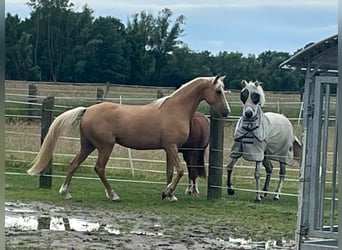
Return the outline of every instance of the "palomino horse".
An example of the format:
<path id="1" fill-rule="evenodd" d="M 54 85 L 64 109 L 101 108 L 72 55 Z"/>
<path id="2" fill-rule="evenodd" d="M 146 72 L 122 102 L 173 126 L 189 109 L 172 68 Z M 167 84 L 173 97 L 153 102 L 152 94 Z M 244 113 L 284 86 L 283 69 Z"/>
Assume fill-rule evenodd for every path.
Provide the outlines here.
<path id="1" fill-rule="evenodd" d="M 162 198 L 168 197 L 172 201 L 178 200 L 173 193 L 179 181 L 184 174 L 184 170 L 178 155 L 178 148 L 186 142 L 189 134 L 191 120 L 199 103 L 204 100 L 215 110 L 223 116 L 227 116 L 230 111 L 225 95 L 223 81 L 224 77 L 217 76 L 215 77 L 202 77 L 196 78 L 185 84 L 170 95 L 145 105 L 125 105 L 105 102 L 87 107 L 78 107 L 63 113 L 56 118 L 51 125 L 39 152 L 28 173 L 32 175 L 43 171 L 53 154 L 58 139 L 62 132 L 74 125 L 79 124 L 80 138 L 80 150 L 69 165 L 65 180 L 60 189 L 60 193 L 70 199 L 69 187 L 72 177 L 75 172 L 90 153 L 97 149 L 98 157 L 94 168 L 105 188 L 107 198 L 116 201 L 121 200 L 107 180 L 105 173 L 105 167 L 115 144 L 117 143 L 123 146 L 140 150 L 165 149 L 167 165 L 166 167 L 167 185 L 162 194 Z M 173 167 L 176 167 L 176 177 L 172 181 Z"/>
<path id="2" fill-rule="evenodd" d="M 243 114 L 237 124 L 234 134 L 234 144 L 231 151 L 230 158 L 227 168 L 228 178 L 227 176 L 228 195 L 234 195 L 234 189 L 231 179 L 232 170 L 238 158 L 242 157 L 247 160 L 256 162 L 254 177 L 256 181 L 256 195 L 255 202 L 260 202 L 263 197 L 267 195 L 270 180 L 273 167 L 270 160 L 274 160 L 280 162 L 279 180 L 273 200 L 279 200 L 285 176 L 286 170 L 286 165 L 292 164 L 293 158 L 298 159 L 301 155 L 301 147 L 300 143 L 294 134 L 291 122 L 283 115 L 271 112 L 263 113 L 261 108 L 265 102 L 265 94 L 259 82 L 246 82 L 245 80 L 241 82 L 243 88 L 240 94 L 240 98 L 243 104 Z M 261 161 L 266 170 L 266 177 L 263 189 L 263 193 L 260 192 L 260 171 Z"/>
<path id="3" fill-rule="evenodd" d="M 206 176 L 205 161 L 204 157 L 205 155 L 205 151 L 209 143 L 210 135 L 210 123 L 208 118 L 204 114 L 199 112 L 195 112 L 191 122 L 189 136 L 187 142 L 179 148 L 179 152 L 183 153 L 183 158 L 187 165 L 188 171 L 188 185 L 185 192 L 186 194 L 190 194 L 194 196 L 198 195 L 199 191 L 197 183 L 197 177 L 205 178 Z"/>

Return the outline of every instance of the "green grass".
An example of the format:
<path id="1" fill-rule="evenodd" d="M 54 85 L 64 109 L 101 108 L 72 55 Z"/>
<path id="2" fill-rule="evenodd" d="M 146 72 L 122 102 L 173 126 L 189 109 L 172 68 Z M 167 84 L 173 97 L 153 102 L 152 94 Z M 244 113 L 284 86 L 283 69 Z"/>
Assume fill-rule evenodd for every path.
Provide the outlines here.
<path id="1" fill-rule="evenodd" d="M 238 191 L 234 196 L 226 196 L 226 189 L 222 189 L 222 198 L 217 200 L 208 200 L 206 196 L 206 185 L 204 180 L 200 181 L 201 196 L 195 198 L 184 194 L 185 185 L 178 185 L 175 193 L 179 200 L 174 203 L 161 199 L 161 192 L 166 185 L 156 184 L 136 183 L 111 181 L 112 185 L 121 198 L 122 202 L 112 202 L 106 199 L 103 186 L 99 179 L 95 180 L 90 180 L 74 178 L 71 183 L 70 191 L 73 197 L 71 200 L 66 200 L 59 195 L 58 190 L 64 178 L 53 178 L 52 188 L 38 188 L 39 177 L 24 175 L 6 175 L 6 186 L 5 193 L 7 201 L 13 200 L 25 202 L 34 201 L 48 202 L 58 205 L 68 204 L 73 206 L 97 209 L 107 209 L 113 211 L 147 212 L 162 215 L 166 224 L 173 226 L 189 221 L 189 223 L 203 223 L 208 227 L 221 227 L 226 229 L 219 232 L 217 237 L 228 233 L 237 237 L 250 238 L 254 240 L 277 239 L 294 239 L 294 233 L 296 225 L 297 197 L 282 196 L 280 201 L 274 202 L 271 194 L 259 204 L 254 203 L 254 193 Z M 255 185 L 253 181 L 247 185 Z"/>

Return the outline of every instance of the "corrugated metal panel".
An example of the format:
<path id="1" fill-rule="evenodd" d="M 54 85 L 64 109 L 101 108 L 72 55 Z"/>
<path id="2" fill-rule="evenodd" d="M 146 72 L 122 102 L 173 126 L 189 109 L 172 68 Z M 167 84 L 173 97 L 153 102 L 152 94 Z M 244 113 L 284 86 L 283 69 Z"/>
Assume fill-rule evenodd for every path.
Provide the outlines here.
<path id="1" fill-rule="evenodd" d="M 311 43 L 307 45 L 302 49 L 294 53 L 294 55 L 287 60 L 280 64 L 279 68 L 287 69 L 291 69 L 295 68 L 303 70 L 306 70 L 308 66 L 308 62 L 310 61 L 311 67 L 319 70 L 328 71 L 328 70 L 337 71 L 338 69 L 338 38 L 337 34 L 315 43 Z"/>

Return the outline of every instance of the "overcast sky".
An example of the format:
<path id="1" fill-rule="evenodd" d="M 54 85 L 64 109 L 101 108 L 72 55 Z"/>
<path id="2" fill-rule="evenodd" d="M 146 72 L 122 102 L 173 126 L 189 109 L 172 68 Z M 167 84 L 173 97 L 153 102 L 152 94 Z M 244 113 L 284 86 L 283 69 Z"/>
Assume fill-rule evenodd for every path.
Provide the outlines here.
<path id="1" fill-rule="evenodd" d="M 193 51 L 202 51 L 206 50 L 216 53 L 220 51 L 241 52 L 246 55 L 251 54 L 257 55 L 266 50 L 273 50 L 293 53 L 298 49 L 310 42 L 316 42 L 337 33 L 337 14 L 338 0 L 171 0 L 117 0 L 113 1 L 107 0 L 70 0 L 74 5 L 74 11 L 81 11 L 86 2 L 90 8 L 94 10 L 94 16 L 112 16 L 120 19 L 125 25 L 131 16 L 144 10 L 157 16 L 159 11 L 167 7 L 173 11 L 172 21 L 182 14 L 186 17 L 186 22 L 183 27 L 184 31 L 181 40 L 187 44 Z M 28 0 L 5 0 L 6 12 L 17 14 L 22 18 L 30 17 L 30 8 L 25 4 Z"/>

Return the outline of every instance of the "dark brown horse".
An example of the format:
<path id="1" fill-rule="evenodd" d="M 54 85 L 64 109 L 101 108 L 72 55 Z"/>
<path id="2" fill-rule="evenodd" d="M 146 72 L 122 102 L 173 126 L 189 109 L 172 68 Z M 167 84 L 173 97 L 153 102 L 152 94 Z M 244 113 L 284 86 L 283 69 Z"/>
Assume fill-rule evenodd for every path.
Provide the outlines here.
<path id="1" fill-rule="evenodd" d="M 51 125 L 32 167 L 28 171 L 29 175 L 42 172 L 46 167 L 53 154 L 58 139 L 63 132 L 78 125 L 80 133 L 80 140 L 81 148 L 69 166 L 66 178 L 60 189 L 60 193 L 70 199 L 69 187 L 73 175 L 83 161 L 96 149 L 99 154 L 94 168 L 103 183 L 108 198 L 114 201 L 121 200 L 109 183 L 105 175 L 105 167 L 116 143 L 126 147 L 141 150 L 164 149 L 166 153 L 166 173 L 167 185 L 162 194 L 162 198 L 168 197 L 172 202 L 178 200 L 173 193 L 184 173 L 184 169 L 178 156 L 178 148 L 185 143 L 189 135 L 191 120 L 199 103 L 204 100 L 217 112 L 223 116 L 227 116 L 230 111 L 225 95 L 223 81 L 224 77 L 218 76 L 214 77 L 199 77 L 185 84 L 170 95 L 145 105 L 126 105 L 106 102 L 93 105 L 87 108 L 83 107 L 78 107 L 63 113 L 56 118 Z M 173 170 L 175 166 L 177 173 L 173 181 Z"/>
<path id="2" fill-rule="evenodd" d="M 188 185 L 185 192 L 186 194 L 190 194 L 194 196 L 198 195 L 199 191 L 197 183 L 197 177 L 206 178 L 205 157 L 205 151 L 209 143 L 210 135 L 210 126 L 209 119 L 202 113 L 196 112 L 193 117 L 191 123 L 189 136 L 187 142 L 179 148 L 179 152 L 183 153 L 183 158 L 187 165 L 188 171 Z"/>

